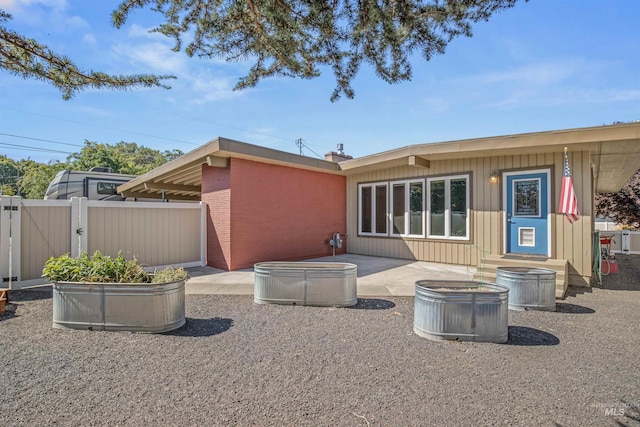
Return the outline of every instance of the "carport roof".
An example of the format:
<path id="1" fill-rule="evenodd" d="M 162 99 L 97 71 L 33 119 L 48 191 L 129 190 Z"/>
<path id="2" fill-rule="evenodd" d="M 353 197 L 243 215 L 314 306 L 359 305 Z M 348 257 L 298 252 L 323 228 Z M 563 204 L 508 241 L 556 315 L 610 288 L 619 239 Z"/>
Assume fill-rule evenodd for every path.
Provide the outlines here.
<path id="1" fill-rule="evenodd" d="M 223 138 L 219 137 L 190 152 L 132 180 L 118 187 L 118 192 L 127 197 L 150 198 L 162 198 L 163 192 L 166 199 L 183 200 L 200 200 L 202 177 L 202 164 L 217 167 L 227 167 L 230 158 L 238 158 L 267 163 L 337 174 L 340 170 L 339 165 L 331 162 Z"/>
<path id="2" fill-rule="evenodd" d="M 215 167 L 227 167 L 230 158 L 238 158 L 334 174 L 348 175 L 406 165 L 429 167 L 429 161 L 505 155 L 534 154 L 562 151 L 564 146 L 570 151 L 589 151 L 593 167 L 596 192 L 617 192 L 640 167 L 640 122 L 634 123 L 500 136 L 454 141 L 413 145 L 376 154 L 336 163 L 280 151 L 219 137 L 204 145 L 119 187 L 118 191 L 127 197 L 160 198 L 163 192 L 167 199 L 200 200 L 203 163 Z"/>

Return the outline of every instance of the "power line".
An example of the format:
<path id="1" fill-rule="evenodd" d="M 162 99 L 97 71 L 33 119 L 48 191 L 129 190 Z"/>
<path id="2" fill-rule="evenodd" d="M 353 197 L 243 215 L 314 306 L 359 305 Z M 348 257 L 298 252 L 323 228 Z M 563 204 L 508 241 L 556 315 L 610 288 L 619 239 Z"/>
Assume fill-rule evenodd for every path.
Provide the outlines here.
<path id="1" fill-rule="evenodd" d="M 201 144 L 143 133 L 106 126 L 89 123 L 68 119 L 37 113 L 10 108 L 0 106 L 0 109 L 3 109 L 20 113 L 33 115 L 50 119 L 74 123 L 127 133 L 163 140 L 182 143 L 191 145 L 200 146 Z M 292 138 L 287 138 L 276 136 L 254 131 L 239 127 L 203 119 L 183 114 L 181 115 L 195 121 L 199 121 L 216 125 L 226 127 L 269 138 L 282 140 L 290 142 Z M 82 145 L 22 136 L 3 133 L 0 133 L 0 135 L 51 143 L 79 147 L 85 147 Z M 320 159 L 324 158 L 304 143 L 302 139 L 297 139 L 296 144 L 301 141 L 300 154 L 303 155 L 302 147 L 306 148 Z M 61 152 L 67 154 L 73 154 L 71 153 Z M 55 153 L 55 150 L 49 151 Z M 45 151 L 44 149 L 38 151 Z"/>
<path id="2" fill-rule="evenodd" d="M 304 155 L 303 150 L 303 148 L 306 148 L 318 157 L 320 158 L 324 158 L 321 156 L 313 150 L 306 145 L 304 140 L 302 138 L 298 138 L 295 143 L 296 143 L 296 146 L 298 146 L 300 155 Z"/>
<path id="3" fill-rule="evenodd" d="M 92 126 L 100 128 L 133 134 L 163 140 L 182 143 L 187 144 L 198 146 L 202 144 L 180 140 L 147 134 L 139 132 L 127 130 L 120 129 L 107 126 L 94 124 L 51 116 L 43 114 L 30 112 L 9 108 L 4 107 L 0 107 L 2 109 L 27 114 L 43 117 L 55 120 L 64 121 L 83 125 Z"/>
<path id="4" fill-rule="evenodd" d="M 0 146 L 13 147 L 17 148 L 7 148 L 9 149 L 25 151 L 44 152 L 57 153 L 71 155 L 78 154 L 71 152 L 31 146 L 15 144 L 0 142 Z M 144 155 L 139 155 L 135 158 L 142 160 L 152 160 L 154 161 L 158 158 L 152 154 L 148 154 Z M 28 139 L 41 140 L 36 138 L 22 137 Z M 161 157 L 162 153 L 158 150 L 156 150 Z M 4 134 L 0 133 L 0 135 L 6 135 Z"/>
<path id="5" fill-rule="evenodd" d="M 73 153 L 69 152 L 38 147 L 29 146 L 0 142 L 0 146 L 13 147 L 17 147 L 13 149 L 20 149 L 24 151 L 29 151 L 46 152 L 64 154 L 71 154 Z"/>
<path id="6" fill-rule="evenodd" d="M 38 113 L 29 112 L 21 110 L 4 107 L 0 107 L 1 109 L 48 118 L 50 119 L 70 122 L 84 125 L 91 126 L 128 133 L 159 139 L 199 146 L 202 144 L 163 137 L 137 132 L 110 127 L 102 125 L 98 125 L 84 122 L 61 118 Z M 203 119 L 189 115 L 181 114 L 181 116 L 192 120 L 238 130 L 248 133 L 274 139 L 284 140 L 289 142 L 293 139 L 268 134 L 250 130 L 236 126 L 217 122 L 206 119 Z"/>
<path id="7" fill-rule="evenodd" d="M 83 148 L 85 146 L 78 144 L 76 144 L 60 142 L 51 140 L 36 138 L 18 135 L 4 133 L 0 133 L 0 135 L 12 137 L 37 141 L 46 142 L 63 145 L 72 146 Z"/>

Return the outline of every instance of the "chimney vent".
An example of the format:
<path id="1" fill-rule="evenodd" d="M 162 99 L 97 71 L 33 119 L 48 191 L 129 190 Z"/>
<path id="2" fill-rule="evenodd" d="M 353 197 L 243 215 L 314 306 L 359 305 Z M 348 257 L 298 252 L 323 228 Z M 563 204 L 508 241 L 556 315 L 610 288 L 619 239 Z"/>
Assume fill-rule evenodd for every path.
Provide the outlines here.
<path id="1" fill-rule="evenodd" d="M 344 153 L 344 146 L 342 143 L 338 143 L 337 146 L 337 152 L 332 151 L 326 154 L 325 155 L 325 160 L 332 162 L 337 163 L 348 160 L 353 159 L 353 157 Z"/>

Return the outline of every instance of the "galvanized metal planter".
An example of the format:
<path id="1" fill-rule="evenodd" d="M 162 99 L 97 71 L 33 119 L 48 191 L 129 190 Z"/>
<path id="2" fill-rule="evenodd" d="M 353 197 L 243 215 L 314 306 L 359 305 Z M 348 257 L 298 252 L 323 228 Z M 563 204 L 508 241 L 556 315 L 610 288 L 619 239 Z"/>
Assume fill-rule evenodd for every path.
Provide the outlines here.
<path id="1" fill-rule="evenodd" d="M 254 302 L 260 304 L 272 303 L 277 304 L 292 304 L 322 306 L 351 306 L 357 304 L 357 265 L 348 263 L 296 262 L 263 262 L 255 264 L 254 269 L 255 274 L 254 285 Z"/>
<path id="2" fill-rule="evenodd" d="M 520 310 L 525 310 L 532 309 L 536 310 L 555 311 L 556 307 L 556 300 L 555 296 L 556 286 L 556 272 L 550 269 L 522 267 L 498 267 L 496 275 L 496 285 L 503 286 L 509 289 L 509 300 L 508 305 L 509 309 Z"/>
<path id="3" fill-rule="evenodd" d="M 185 280 L 156 284 L 129 284 L 61 282 L 53 283 L 53 327 L 64 329 L 80 329 L 158 333 L 173 330 L 185 325 Z"/>
<path id="4" fill-rule="evenodd" d="M 419 336 L 433 340 L 452 340 L 503 343 L 508 340 L 508 289 L 487 283 L 472 281 L 458 281 L 423 280 L 415 283 L 414 332 Z"/>

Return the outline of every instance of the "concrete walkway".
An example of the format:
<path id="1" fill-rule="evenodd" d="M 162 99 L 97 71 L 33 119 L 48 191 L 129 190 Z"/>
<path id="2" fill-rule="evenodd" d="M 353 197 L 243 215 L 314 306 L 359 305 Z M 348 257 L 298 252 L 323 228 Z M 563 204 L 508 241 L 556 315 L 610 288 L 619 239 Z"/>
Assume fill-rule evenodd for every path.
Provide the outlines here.
<path id="1" fill-rule="evenodd" d="M 358 268 L 357 293 L 358 297 L 403 296 L 414 296 L 415 281 L 429 279 L 456 280 L 472 280 L 473 275 L 476 271 L 476 267 L 470 267 L 400 259 L 384 258 L 350 254 L 307 260 L 315 262 L 344 262 L 356 264 Z M 186 284 L 186 294 L 202 294 L 253 295 L 254 273 L 252 269 L 230 272 L 209 267 L 198 267 L 187 269 L 191 277 Z"/>

